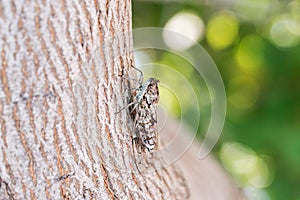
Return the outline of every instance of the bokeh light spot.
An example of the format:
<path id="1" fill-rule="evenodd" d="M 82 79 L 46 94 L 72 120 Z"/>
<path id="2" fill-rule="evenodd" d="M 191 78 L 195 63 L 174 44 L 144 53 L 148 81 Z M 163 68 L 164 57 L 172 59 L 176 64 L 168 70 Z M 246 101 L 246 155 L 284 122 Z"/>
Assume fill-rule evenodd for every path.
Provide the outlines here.
<path id="1" fill-rule="evenodd" d="M 262 157 L 257 155 L 255 151 L 239 143 L 224 143 L 221 148 L 220 153 L 220 157 L 222 162 L 227 169 L 228 170 L 237 177 L 239 182 L 246 187 L 265 188 L 269 186 L 273 180 L 271 175 L 272 175 L 267 164 Z"/>
<path id="2" fill-rule="evenodd" d="M 244 192 L 247 198 L 247 199 L 252 200 L 270 200 L 270 198 L 266 191 L 261 189 L 259 189 L 252 187 L 246 187 L 245 189 L 244 187 Z"/>
<path id="3" fill-rule="evenodd" d="M 300 38 L 300 22 L 288 16 L 283 16 L 283 17 L 276 18 L 272 24 L 270 31 L 270 37 L 274 44 L 277 46 L 286 48 L 295 46 L 299 44 Z"/>
<path id="4" fill-rule="evenodd" d="M 208 44 L 215 49 L 220 50 L 225 48 L 231 45 L 236 39 L 238 35 L 239 25 L 237 18 L 230 14 L 226 12 L 223 12 L 223 13 L 213 17 L 208 23 L 207 28 L 207 36 L 206 34 Z"/>
<path id="5" fill-rule="evenodd" d="M 243 70 L 248 73 L 256 73 L 259 69 L 264 63 L 264 52 L 265 42 L 259 36 L 252 34 L 251 35 L 245 36 L 240 42 L 236 50 L 235 55 L 235 59 L 241 68 Z"/>
<path id="6" fill-rule="evenodd" d="M 164 31 L 163 36 L 164 40 L 168 46 L 172 49 L 177 50 L 183 50 L 188 48 L 194 44 L 193 40 L 194 41 L 200 41 L 204 35 L 204 31 L 205 27 L 203 22 L 201 18 L 198 16 L 194 14 L 186 12 L 180 12 L 175 15 L 166 23 L 165 28 L 166 28 L 181 34 L 189 38 L 190 39 L 185 39 L 185 37 L 180 36 L 177 34 L 171 34 L 171 35 L 167 32 Z"/>

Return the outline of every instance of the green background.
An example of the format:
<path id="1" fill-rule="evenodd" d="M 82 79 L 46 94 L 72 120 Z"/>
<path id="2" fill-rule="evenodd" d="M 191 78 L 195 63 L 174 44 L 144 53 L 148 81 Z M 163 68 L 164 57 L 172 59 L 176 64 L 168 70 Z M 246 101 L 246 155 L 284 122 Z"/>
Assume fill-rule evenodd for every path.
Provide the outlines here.
<path id="1" fill-rule="evenodd" d="M 300 1 L 243 0 L 237 1 L 212 1 L 208 3 L 204 1 L 161 1 L 155 0 L 151 1 L 135 0 L 133 4 L 133 28 L 146 27 L 164 27 L 177 16 L 191 15 L 197 18 L 195 25 L 202 35 L 196 39 L 214 60 L 223 78 L 227 97 L 227 114 L 223 133 L 216 147 L 214 153 L 233 178 L 251 199 L 294 200 L 300 200 L 300 69 Z M 187 62 L 167 52 L 146 51 L 154 61 L 173 67 L 189 79 L 194 88 L 202 88 L 204 83 L 201 77 L 197 77 Z M 183 115 L 188 116 L 195 105 L 188 105 L 187 109 L 181 110 L 175 100 L 161 95 L 162 104 L 167 101 L 172 116 L 179 117 Z M 201 131 L 205 131 L 210 115 L 210 106 L 200 102 L 202 120 L 199 132 L 199 138 L 201 138 Z M 188 119 L 187 123 L 192 122 L 193 119 Z M 180 89 L 177 95 L 180 95 Z"/>

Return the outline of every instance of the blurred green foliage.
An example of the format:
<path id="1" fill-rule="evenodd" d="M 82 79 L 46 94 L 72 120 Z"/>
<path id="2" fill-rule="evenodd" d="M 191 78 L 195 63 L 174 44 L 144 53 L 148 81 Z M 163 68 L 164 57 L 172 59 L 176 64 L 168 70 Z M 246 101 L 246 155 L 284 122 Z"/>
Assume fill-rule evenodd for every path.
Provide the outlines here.
<path id="1" fill-rule="evenodd" d="M 195 0 L 185 1 L 164 1 L 155 0 L 151 1 L 135 0 L 133 4 L 133 28 L 146 27 L 164 27 L 176 15 L 183 12 L 190 13 L 200 18 L 204 25 L 197 36 L 198 41 L 206 50 L 213 59 L 220 71 L 225 85 L 227 97 L 227 117 L 222 136 L 215 150 L 223 164 L 249 196 L 253 199 L 270 199 L 275 200 L 300 199 L 300 63 L 300 1 L 245 0 L 235 1 L 213 1 L 209 3 Z M 173 57 L 166 53 L 162 53 L 157 59 L 161 63 L 178 69 L 187 65 L 183 60 Z M 193 76 L 193 72 L 185 70 L 194 88 L 204 84 L 201 79 Z M 192 104 L 190 109 L 182 111 L 178 110 L 178 105 L 174 99 L 174 103 L 170 103 L 173 107 L 174 115 L 183 115 L 193 111 Z M 255 188 L 259 191 L 263 191 L 262 195 L 252 195 L 247 188 Z M 209 115 L 209 108 L 203 112 Z M 200 129 L 205 130 L 205 122 Z M 204 118 L 204 122 L 208 121 L 209 117 Z"/>

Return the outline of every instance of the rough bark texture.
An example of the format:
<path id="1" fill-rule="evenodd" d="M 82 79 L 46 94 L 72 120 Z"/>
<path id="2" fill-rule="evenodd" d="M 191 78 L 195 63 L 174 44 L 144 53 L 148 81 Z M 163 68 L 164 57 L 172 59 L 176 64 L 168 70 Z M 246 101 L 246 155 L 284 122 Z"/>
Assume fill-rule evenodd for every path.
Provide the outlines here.
<path id="1" fill-rule="evenodd" d="M 125 78 L 132 63 L 131 6 L 130 0 L 58 1 L 0 0 L 0 71 L 1 75 L 0 86 L 0 199 L 188 199 L 188 193 L 185 182 L 180 172 L 174 166 L 164 167 L 162 158 L 139 158 L 144 168 L 140 173 L 131 155 L 132 150 L 131 137 L 132 123 L 127 112 L 115 112 L 126 105 L 129 92 L 127 82 Z M 143 164 L 148 159 L 153 159 L 161 166 L 158 171 L 155 164 Z"/>

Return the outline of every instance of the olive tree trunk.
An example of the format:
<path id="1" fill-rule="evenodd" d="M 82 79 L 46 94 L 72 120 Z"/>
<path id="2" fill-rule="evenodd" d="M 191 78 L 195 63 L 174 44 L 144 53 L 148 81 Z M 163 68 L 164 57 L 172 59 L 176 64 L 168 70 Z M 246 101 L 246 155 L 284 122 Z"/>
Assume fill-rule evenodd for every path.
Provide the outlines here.
<path id="1" fill-rule="evenodd" d="M 131 0 L 98 0 L 72 1 L 42 0 L 38 1 L 26 0 L 0 0 L 0 158 L 0 199 L 188 199 L 188 190 L 181 174 L 174 166 L 164 167 L 162 158 L 146 156 L 146 161 L 153 158 L 161 167 L 156 170 L 157 165 L 146 163 L 143 155 L 133 154 L 132 136 L 132 122 L 126 109 L 119 112 L 128 102 L 130 91 L 128 81 L 128 72 L 133 62 L 133 50 L 131 28 Z M 143 170 L 138 168 L 144 166 Z"/>

